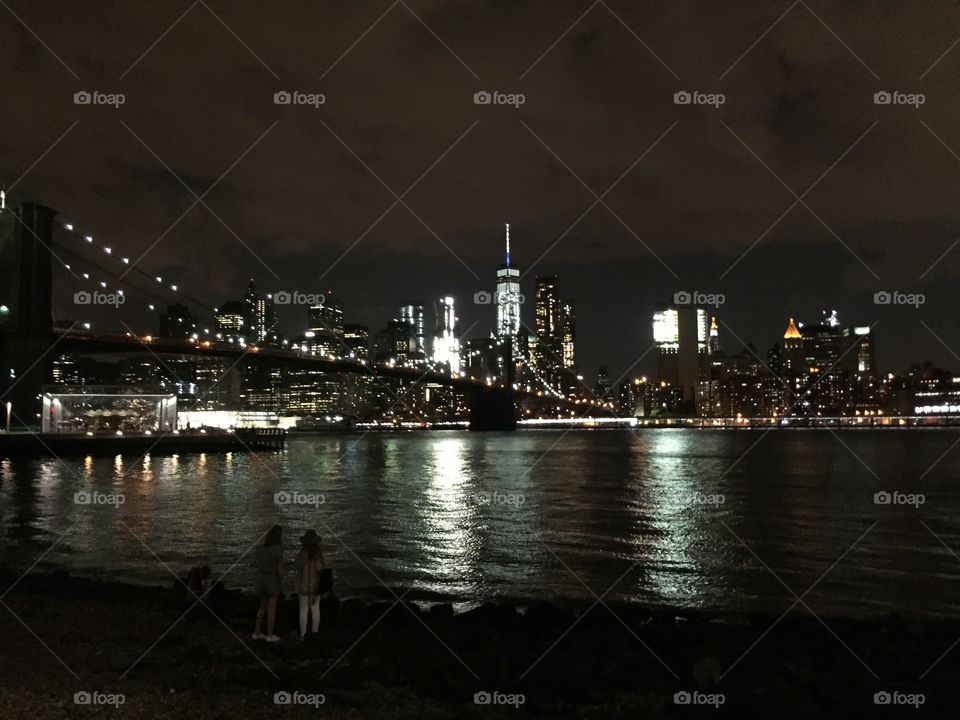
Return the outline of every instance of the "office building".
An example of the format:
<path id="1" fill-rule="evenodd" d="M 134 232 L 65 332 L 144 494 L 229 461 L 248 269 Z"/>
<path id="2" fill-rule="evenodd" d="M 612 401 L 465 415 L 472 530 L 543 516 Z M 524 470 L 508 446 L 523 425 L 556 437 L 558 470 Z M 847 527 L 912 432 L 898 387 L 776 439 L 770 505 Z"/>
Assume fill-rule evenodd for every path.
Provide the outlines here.
<path id="1" fill-rule="evenodd" d="M 506 246 L 505 263 L 497 271 L 496 293 L 495 298 L 497 312 L 495 337 L 501 345 L 510 343 L 514 360 L 521 357 L 525 348 L 520 346 L 519 337 L 521 325 L 520 308 L 523 299 L 520 290 L 520 274 L 519 269 L 511 265 L 510 244 L 510 225 L 506 224 Z"/>
<path id="2" fill-rule="evenodd" d="M 407 303 L 400 306 L 400 321 L 406 323 L 411 327 L 413 343 L 412 353 L 422 354 L 426 358 L 424 308 L 422 304 L 414 303 Z"/>
<path id="3" fill-rule="evenodd" d="M 247 329 L 247 342 L 254 344 L 262 343 L 267 338 L 268 332 L 273 329 L 274 321 L 272 317 L 272 303 L 258 293 L 254 279 L 251 279 L 243 301 L 246 309 L 245 325 Z"/>
<path id="4" fill-rule="evenodd" d="M 687 402 L 695 401 L 699 380 L 707 374 L 710 349 L 709 334 L 710 321 L 706 310 L 693 306 L 669 306 L 655 312 L 653 318 L 653 336 L 657 351 L 657 380 L 667 384 Z"/>
<path id="5" fill-rule="evenodd" d="M 366 325 L 358 324 L 344 324 L 343 329 L 343 339 L 346 350 L 350 358 L 367 361 L 369 354 L 369 329 Z"/>
<path id="6" fill-rule="evenodd" d="M 223 342 L 240 343 L 241 340 L 245 341 L 247 333 L 246 322 L 248 316 L 247 305 L 240 301 L 227 301 L 219 308 L 214 308 L 215 328 L 215 336 L 217 340 Z"/>
<path id="7" fill-rule="evenodd" d="M 558 293 L 558 279 L 555 275 L 536 278 L 535 307 L 536 352 L 533 358 L 535 366 L 542 371 L 549 372 L 562 365 L 563 359 L 563 310 Z"/>
<path id="8" fill-rule="evenodd" d="M 308 308 L 308 328 L 304 336 L 304 341 L 308 351 L 316 355 L 338 358 L 349 354 L 349 350 L 345 344 L 344 337 L 343 310 L 341 305 L 328 292 L 323 297 L 321 302 Z"/>
<path id="9" fill-rule="evenodd" d="M 438 301 L 436 308 L 436 327 L 433 344 L 433 363 L 447 368 L 453 373 L 459 373 L 461 368 L 460 357 L 460 341 L 458 333 L 458 319 L 456 315 L 453 297 L 447 296 Z"/>
<path id="10" fill-rule="evenodd" d="M 576 367 L 576 321 L 573 300 L 569 299 L 562 304 L 562 365 L 564 369 L 574 373 Z"/>

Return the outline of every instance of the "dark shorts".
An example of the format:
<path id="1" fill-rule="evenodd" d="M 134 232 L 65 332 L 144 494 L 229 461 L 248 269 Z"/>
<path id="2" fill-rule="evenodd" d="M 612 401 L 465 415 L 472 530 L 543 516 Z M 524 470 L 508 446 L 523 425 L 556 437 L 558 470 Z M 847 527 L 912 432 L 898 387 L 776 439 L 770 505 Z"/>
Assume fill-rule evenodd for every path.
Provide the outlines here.
<path id="1" fill-rule="evenodd" d="M 278 576 L 271 574 L 258 574 L 255 584 L 255 591 L 258 597 L 265 599 L 278 596 L 280 593 L 280 582 Z"/>

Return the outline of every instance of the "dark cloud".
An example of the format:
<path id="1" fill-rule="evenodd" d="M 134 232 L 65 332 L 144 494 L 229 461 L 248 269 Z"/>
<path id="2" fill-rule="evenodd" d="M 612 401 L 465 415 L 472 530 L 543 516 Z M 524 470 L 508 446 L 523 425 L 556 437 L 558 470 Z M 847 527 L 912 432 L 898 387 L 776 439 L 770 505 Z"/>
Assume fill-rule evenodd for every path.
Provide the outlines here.
<path id="1" fill-rule="evenodd" d="M 523 288 L 532 296 L 533 275 L 560 273 L 565 292 L 577 297 L 582 364 L 590 374 L 601 361 L 623 371 L 649 346 L 651 307 L 682 288 L 724 291 L 729 301 L 720 313 L 739 336 L 765 348 L 780 334 L 787 315 L 812 315 L 825 304 L 864 324 L 878 318 L 880 362 L 894 369 L 927 356 L 949 366 L 959 363 L 920 322 L 921 318 L 960 353 L 960 331 L 953 298 L 960 248 L 929 269 L 960 235 L 960 161 L 943 144 L 960 153 L 955 77 L 960 49 L 935 62 L 960 34 L 955 3 L 823 3 L 789 4 L 611 3 L 596 5 L 574 25 L 589 3 L 411 1 L 391 8 L 390 3 L 287 2 L 280 5 L 209 0 L 206 5 L 103 2 L 10 2 L 9 7 L 48 45 L 49 51 L 9 13 L 0 13 L 0 85 L 6 110 L 0 115 L 0 182 L 10 184 L 37 162 L 17 188 L 59 209 L 63 217 L 120 247 L 150 270 L 179 279 L 212 306 L 241 291 L 252 274 L 264 288 L 332 289 L 343 299 L 348 317 L 380 328 L 403 298 L 458 294 L 466 321 L 488 331 L 490 314 L 468 304 L 474 292 L 489 286 L 500 258 L 503 222 L 512 222 L 517 264 L 530 271 Z M 871 294 L 882 287 L 926 292 L 929 302 L 918 311 L 874 307 Z M 119 109 L 74 106 L 74 91 L 123 92 L 128 101 Z M 274 92 L 293 89 L 327 95 L 321 109 L 274 105 Z M 720 109 L 674 105 L 672 96 L 680 89 L 725 93 Z M 874 105 L 877 90 L 921 92 L 928 97 L 920 109 Z M 473 105 L 478 89 L 525 94 L 521 108 Z M 182 182 L 210 206 L 196 206 L 169 230 L 196 200 Z M 283 324 L 295 332 L 303 319 L 290 315 Z M 815 182 L 804 202 L 780 217 Z"/>

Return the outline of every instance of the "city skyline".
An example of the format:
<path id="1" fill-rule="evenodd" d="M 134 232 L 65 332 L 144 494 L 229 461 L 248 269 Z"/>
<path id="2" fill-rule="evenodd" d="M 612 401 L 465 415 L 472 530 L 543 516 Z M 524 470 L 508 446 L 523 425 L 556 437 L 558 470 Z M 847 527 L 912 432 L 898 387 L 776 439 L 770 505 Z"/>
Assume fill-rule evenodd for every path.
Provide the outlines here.
<path id="1" fill-rule="evenodd" d="M 457 311 L 464 340 L 475 337 L 492 337 L 497 335 L 499 309 L 496 286 L 497 281 L 495 277 L 468 297 L 448 292 L 421 293 L 425 298 L 416 297 L 416 301 L 428 308 L 433 306 L 433 298 L 451 296 L 457 300 Z M 724 336 L 722 344 L 724 352 L 739 353 L 746 345 L 752 345 L 762 355 L 770 345 L 780 339 L 782 333 L 775 331 L 759 339 L 754 335 L 743 334 L 726 319 L 728 310 L 742 318 L 743 310 L 728 303 L 727 295 L 720 293 L 704 293 L 697 290 L 680 290 L 672 293 L 674 301 L 680 296 L 711 298 L 721 298 L 721 305 L 703 306 L 711 312 L 711 317 L 720 316 Z M 322 292 L 313 289 L 297 288 L 260 288 L 260 293 L 269 298 L 278 291 L 305 296 L 327 295 L 336 298 L 343 309 L 345 323 L 366 326 L 372 335 L 392 317 L 400 317 L 396 310 L 404 305 L 400 298 L 379 302 L 376 307 L 394 307 L 380 317 L 354 315 L 343 298 L 350 295 L 349 289 L 345 292 L 328 289 Z M 894 354 L 880 342 L 878 366 L 884 372 L 902 373 L 913 365 L 931 361 L 945 368 L 955 369 L 952 353 L 941 344 L 942 353 L 933 353 L 929 356 L 909 355 L 904 352 Z M 558 274 L 520 277 L 520 285 L 522 301 L 518 303 L 521 327 L 534 334 L 537 324 L 534 303 L 529 300 L 536 296 L 537 282 L 542 279 L 559 278 Z M 290 304 L 273 307 L 279 318 L 277 327 L 288 338 L 309 330 L 309 306 Z M 775 319 L 768 324 L 776 325 L 778 315 L 780 325 L 796 317 L 797 324 L 810 323 L 819 316 L 844 306 L 826 303 L 821 305 L 809 304 L 807 315 L 768 303 L 766 308 Z M 870 301 L 876 315 L 881 315 L 885 309 L 908 311 L 911 307 L 906 301 L 914 302 L 913 310 L 920 309 L 916 304 L 916 295 L 893 291 L 880 290 L 871 295 Z M 655 345 L 655 335 L 650 332 L 644 333 L 643 329 L 649 329 L 648 317 L 658 307 L 663 306 L 668 298 L 653 298 L 649 304 L 638 308 L 637 324 L 642 330 L 636 334 L 640 340 L 636 353 L 637 357 Z M 598 359 L 595 365 L 577 364 L 590 383 L 600 366 L 614 367 L 613 377 L 617 377 L 628 368 L 620 368 L 600 354 L 600 350 L 583 342 L 577 344 L 577 353 Z M 636 364 L 626 375 L 652 374 L 656 363 L 652 358 Z M 597 330 L 590 318 L 580 315 L 579 331 L 589 334 Z M 211 316 L 200 323 L 214 327 L 213 317 L 219 306 L 232 301 L 226 298 L 221 303 L 207 309 Z M 903 357 L 904 366 L 897 367 L 884 363 L 884 357 Z M 596 298 L 586 297 L 579 298 L 580 303 L 588 307 L 596 307 Z M 879 321 L 867 317 L 852 324 L 871 325 Z M 563 276 L 564 283 L 576 284 L 577 275 Z M 179 286 L 176 292 L 189 294 L 190 288 Z M 478 295 L 487 294 L 490 300 L 477 301 Z M 417 293 L 408 291 L 404 298 L 411 300 Z M 425 336 L 427 343 L 432 343 L 432 334 L 427 332 Z M 162 308 L 160 303 L 155 303 L 158 316 Z M 196 303 L 187 300 L 187 305 L 196 307 Z M 624 329 L 628 334 L 632 328 L 628 324 Z M 171 302 L 182 301 L 171 295 Z M 67 321 L 82 319 L 66 316 Z M 474 318 L 468 326 L 465 318 Z M 108 321 L 112 319 L 111 315 L 102 316 Z M 920 304 L 925 302 L 924 296 L 920 295 Z M 298 312 L 303 316 L 299 319 L 294 317 Z M 938 354 L 942 362 L 933 360 Z M 844 311 L 844 321 L 850 315 Z M 250 278 L 248 282 L 254 282 L 257 278 Z M 239 301 L 241 297 L 234 297 L 233 301 Z M 433 315 L 430 325 L 437 319 Z"/>

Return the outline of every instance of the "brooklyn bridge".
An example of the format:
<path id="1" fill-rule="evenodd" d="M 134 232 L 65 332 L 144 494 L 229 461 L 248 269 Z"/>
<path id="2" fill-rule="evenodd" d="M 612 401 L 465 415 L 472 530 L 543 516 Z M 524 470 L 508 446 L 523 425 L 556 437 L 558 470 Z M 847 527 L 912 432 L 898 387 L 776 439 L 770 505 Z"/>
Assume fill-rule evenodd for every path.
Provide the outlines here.
<path id="1" fill-rule="evenodd" d="M 117 247 L 104 245 L 58 220 L 56 210 L 24 200 L 14 209 L 3 199 L 0 216 L 0 394 L 10 426 L 38 427 L 42 393 L 53 385 L 77 383 L 77 376 L 66 369 L 98 362 L 142 370 L 124 375 L 128 392 L 149 379 L 176 392 L 181 410 L 270 410 L 276 414 L 309 415 L 315 407 L 304 403 L 303 396 L 324 396 L 323 408 L 339 417 L 468 423 L 471 430 L 513 430 L 521 419 L 572 417 L 611 417 L 612 406 L 592 399 L 567 397 L 529 373 L 520 378 L 509 343 L 501 347 L 500 373 L 479 377 L 437 366 L 405 366 L 358 357 L 319 355 L 303 348 L 230 343 L 207 332 L 193 337 L 168 337 L 157 333 L 157 308 L 164 304 L 187 303 L 212 311 L 212 305 L 175 281 L 149 273 Z M 86 298 L 109 292 L 124 305 L 126 321 L 92 321 L 77 314 L 97 309 L 76 302 L 77 293 Z"/>

